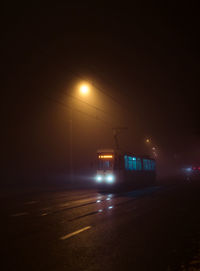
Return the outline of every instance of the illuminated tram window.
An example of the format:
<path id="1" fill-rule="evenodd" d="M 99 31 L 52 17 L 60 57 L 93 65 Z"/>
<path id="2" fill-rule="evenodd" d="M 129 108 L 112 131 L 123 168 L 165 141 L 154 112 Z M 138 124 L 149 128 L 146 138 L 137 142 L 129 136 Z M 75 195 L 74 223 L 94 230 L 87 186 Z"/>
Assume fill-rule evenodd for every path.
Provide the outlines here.
<path id="1" fill-rule="evenodd" d="M 137 169 L 136 164 L 136 158 L 134 157 L 129 156 L 125 155 L 124 157 L 125 163 L 125 169 L 130 170 L 136 170 Z"/>
<path id="2" fill-rule="evenodd" d="M 154 170 L 155 170 L 155 161 L 152 160 L 151 163 L 151 169 Z"/>
<path id="3" fill-rule="evenodd" d="M 155 161 L 147 159 L 143 159 L 143 169 L 146 170 L 153 170 L 151 171 L 155 170 Z"/>
<path id="4" fill-rule="evenodd" d="M 107 170 L 112 169 L 113 165 L 113 162 L 108 160 L 99 160 L 98 167 L 99 170 Z"/>
<path id="5" fill-rule="evenodd" d="M 143 159 L 143 166 L 144 170 L 149 170 L 149 160 L 147 159 Z"/>
<path id="6" fill-rule="evenodd" d="M 125 165 L 125 169 L 128 169 L 128 160 L 126 154 L 124 157 Z"/>
<path id="7" fill-rule="evenodd" d="M 141 170 L 142 168 L 141 159 L 139 158 L 137 158 L 137 163 L 136 161 L 137 166 L 137 170 Z"/>

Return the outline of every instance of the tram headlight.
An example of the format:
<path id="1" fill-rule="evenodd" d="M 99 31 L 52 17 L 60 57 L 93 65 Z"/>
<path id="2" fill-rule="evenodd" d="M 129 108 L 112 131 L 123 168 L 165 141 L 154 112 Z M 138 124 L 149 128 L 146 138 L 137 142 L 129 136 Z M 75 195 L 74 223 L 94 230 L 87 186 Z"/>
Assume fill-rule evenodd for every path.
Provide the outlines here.
<path id="1" fill-rule="evenodd" d="M 107 175 L 106 179 L 107 183 L 113 183 L 114 181 L 114 175 Z"/>
<path id="2" fill-rule="evenodd" d="M 96 177 L 96 181 L 99 183 L 102 182 L 102 176 L 101 175 L 97 175 Z"/>

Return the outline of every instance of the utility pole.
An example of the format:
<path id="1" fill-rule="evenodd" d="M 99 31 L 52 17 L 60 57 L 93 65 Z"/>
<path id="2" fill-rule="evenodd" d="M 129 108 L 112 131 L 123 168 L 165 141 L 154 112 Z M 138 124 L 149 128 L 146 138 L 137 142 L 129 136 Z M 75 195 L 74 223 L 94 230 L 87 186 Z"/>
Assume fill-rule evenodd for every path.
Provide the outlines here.
<path id="1" fill-rule="evenodd" d="M 119 142 L 118 137 L 121 131 L 124 130 L 129 129 L 126 127 L 114 127 L 112 128 L 113 132 L 114 146 L 116 149 L 117 150 L 119 150 Z"/>
<path id="2" fill-rule="evenodd" d="M 72 184 L 73 180 L 73 128 L 72 113 L 72 109 L 70 109 L 70 114 L 69 129 L 70 130 L 69 133 L 69 142 L 70 140 L 69 144 L 70 162 L 70 181 Z"/>

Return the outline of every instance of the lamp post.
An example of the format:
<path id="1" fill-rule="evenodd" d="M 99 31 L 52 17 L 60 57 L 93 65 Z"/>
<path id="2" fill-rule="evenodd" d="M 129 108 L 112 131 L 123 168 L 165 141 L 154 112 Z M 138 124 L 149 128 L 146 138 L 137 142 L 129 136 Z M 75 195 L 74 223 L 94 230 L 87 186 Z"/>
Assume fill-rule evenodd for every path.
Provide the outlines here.
<path id="1" fill-rule="evenodd" d="M 70 109 L 70 113 L 69 128 L 70 128 L 69 131 L 70 129 L 69 140 L 69 144 L 70 160 L 70 182 L 74 181 L 73 180 L 73 128 L 72 124 L 73 126 L 72 117 L 72 109 Z"/>
<path id="2" fill-rule="evenodd" d="M 70 113 L 69 130 L 69 145 L 70 163 L 70 182 L 73 182 L 73 109 L 70 109 Z M 90 91 L 90 88 L 88 84 L 81 84 L 79 87 L 79 95 L 84 96 L 88 95 Z"/>

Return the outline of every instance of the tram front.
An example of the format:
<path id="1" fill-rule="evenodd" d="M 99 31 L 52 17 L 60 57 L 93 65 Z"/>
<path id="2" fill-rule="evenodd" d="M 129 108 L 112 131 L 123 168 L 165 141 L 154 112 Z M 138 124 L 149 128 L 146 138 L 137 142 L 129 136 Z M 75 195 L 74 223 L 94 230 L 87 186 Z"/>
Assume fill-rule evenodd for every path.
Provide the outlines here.
<path id="1" fill-rule="evenodd" d="M 97 173 L 95 179 L 96 183 L 99 184 L 106 184 L 110 185 L 115 183 L 116 179 L 116 177 L 114 173 L 114 151 L 112 150 L 101 150 L 97 151 Z"/>

